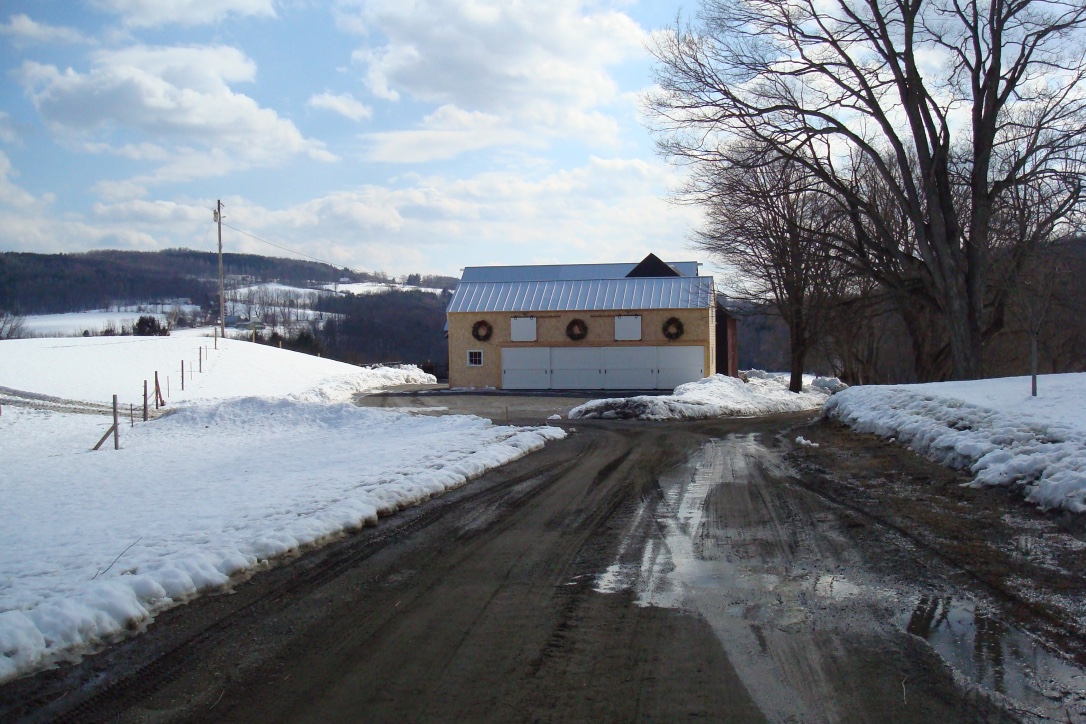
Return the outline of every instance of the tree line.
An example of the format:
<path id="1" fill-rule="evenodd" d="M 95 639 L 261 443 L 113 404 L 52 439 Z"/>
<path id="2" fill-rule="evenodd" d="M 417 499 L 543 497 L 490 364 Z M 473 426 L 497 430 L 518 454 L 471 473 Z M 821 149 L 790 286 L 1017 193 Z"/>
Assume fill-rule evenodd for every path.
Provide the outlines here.
<path id="1" fill-rule="evenodd" d="M 740 301 L 772 304 L 788 331 L 793 390 L 812 354 L 853 382 L 978 378 L 1013 366 L 1006 338 L 1025 335 L 1052 366 L 1082 365 L 1082 348 L 1056 350 L 1056 340 L 1042 340 L 1051 325 L 1068 323 L 1081 346 L 1082 293 L 1075 275 L 1082 271 L 1083 182 L 1086 177 L 1086 4 L 1056 0 L 829 0 L 703 0 L 695 18 L 655 37 L 657 89 L 646 98 L 661 154 L 690 167 L 689 181 L 678 198 L 704 207 L 707 217 L 696 241 L 735 273 L 728 286 Z"/>

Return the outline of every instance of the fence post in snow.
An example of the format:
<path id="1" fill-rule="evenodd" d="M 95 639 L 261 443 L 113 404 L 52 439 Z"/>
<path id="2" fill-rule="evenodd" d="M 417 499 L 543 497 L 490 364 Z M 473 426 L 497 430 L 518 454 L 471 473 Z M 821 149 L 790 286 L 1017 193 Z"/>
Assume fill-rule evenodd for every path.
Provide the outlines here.
<path id="1" fill-rule="evenodd" d="M 145 378 L 144 382 L 143 399 L 143 421 L 148 421 L 148 382 Z"/>
<path id="2" fill-rule="evenodd" d="M 199 364 L 199 372 L 202 373 L 203 348 L 202 346 L 198 348 Z"/>
<path id="3" fill-rule="evenodd" d="M 182 359 L 181 364 L 181 390 L 184 391 L 185 387 L 184 366 L 184 362 Z"/>
<path id="4" fill-rule="evenodd" d="M 134 427 L 134 407 L 135 406 L 130 403 L 130 427 Z"/>
<path id="5" fill-rule="evenodd" d="M 115 450 L 119 450 L 119 435 L 118 404 L 117 395 L 113 394 L 113 435 Z"/>
<path id="6" fill-rule="evenodd" d="M 217 324 L 214 328 L 214 349 L 216 349 L 217 351 L 218 332 L 218 327 Z"/>

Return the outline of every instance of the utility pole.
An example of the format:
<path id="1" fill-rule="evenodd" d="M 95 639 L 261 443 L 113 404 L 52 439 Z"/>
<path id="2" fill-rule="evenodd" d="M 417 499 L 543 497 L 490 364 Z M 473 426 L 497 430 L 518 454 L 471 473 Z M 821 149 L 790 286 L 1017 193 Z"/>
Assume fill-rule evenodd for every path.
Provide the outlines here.
<path id="1" fill-rule="evenodd" d="M 214 218 L 218 226 L 218 257 L 220 317 L 220 329 L 221 335 L 225 340 L 225 321 L 224 288 L 223 256 L 222 237 L 222 203 L 219 199 L 214 214 Z"/>

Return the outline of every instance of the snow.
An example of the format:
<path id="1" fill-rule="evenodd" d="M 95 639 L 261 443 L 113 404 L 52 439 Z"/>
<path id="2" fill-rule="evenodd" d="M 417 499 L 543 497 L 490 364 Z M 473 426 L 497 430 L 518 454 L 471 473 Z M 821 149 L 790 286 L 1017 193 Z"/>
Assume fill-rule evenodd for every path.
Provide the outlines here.
<path id="1" fill-rule="evenodd" d="M 245 341 L 219 338 L 217 351 L 213 338 L 189 335 L 162 337 L 126 337 L 60 338 L 9 340 L 0 344 L 0 385 L 14 390 L 94 402 L 109 402 L 116 393 L 122 406 L 142 404 L 144 379 L 153 387 L 156 370 L 164 395 L 169 385 L 168 404 L 248 396 L 290 396 L 298 400 L 346 401 L 355 393 L 393 385 L 435 383 L 437 379 L 413 367 L 367 369 Z M 180 377 L 182 360 L 186 371 L 185 391 L 181 390 Z M 199 372 L 201 348 L 204 352 L 203 373 Z"/>
<path id="2" fill-rule="evenodd" d="M 1086 373 L 1040 376 L 1038 398 L 1030 396 L 1030 378 L 1022 377 L 912 385 L 853 387 L 827 400 L 822 415 L 844 422 L 855 430 L 895 439 L 934 461 L 959 469 L 967 469 L 974 475 L 973 486 L 1010 486 L 1021 489 L 1026 499 L 1045 509 L 1065 509 L 1077 513 L 1086 512 Z"/>
<path id="3" fill-rule="evenodd" d="M 676 387 L 672 395 L 630 397 L 594 400 L 574 408 L 568 414 L 569 419 L 587 418 L 664 420 L 673 419 L 758 415 L 819 409 L 833 390 L 842 386 L 839 381 L 805 376 L 803 390 L 799 393 L 788 392 L 788 377 L 755 370 L 747 373 L 747 381 L 718 374 Z"/>
<path id="4" fill-rule="evenodd" d="M 178 307 L 184 312 L 198 311 L 200 307 L 193 305 L 155 304 L 122 307 L 118 310 L 98 310 L 82 312 L 24 316 L 23 321 L 30 335 L 35 336 L 80 336 L 86 330 L 95 335 L 111 325 L 119 331 L 122 326 L 132 328 L 140 316 L 154 316 L 164 325 L 167 321 L 167 315 Z"/>
<path id="5" fill-rule="evenodd" d="M 441 290 L 437 289 L 404 285 L 393 282 L 388 283 L 372 282 L 359 282 L 355 283 L 326 284 L 323 288 L 330 291 L 338 291 L 338 293 L 351 293 L 356 295 L 377 294 L 398 290 L 403 291 L 420 291 L 433 294 L 439 294 Z"/>
<path id="6" fill-rule="evenodd" d="M 566 434 L 559 428 L 496 426 L 482 418 L 457 415 L 432 417 L 346 404 L 353 392 L 409 382 L 433 382 L 433 378 L 412 367 L 367 369 L 259 345 L 222 339 L 182 393 L 174 387 L 166 416 L 120 429 L 121 449 L 88 450 L 108 428 L 110 418 L 4 404 L 0 424 L 0 682 L 78 655 L 147 625 L 157 613 L 210 589 L 223 589 L 287 553 L 317 545 L 460 485 Z M 93 403 L 136 387 L 140 395 L 146 373 L 186 356 L 195 359 L 198 346 L 213 340 L 197 337 L 113 338 L 15 340 L 0 342 L 0 387 Z"/>

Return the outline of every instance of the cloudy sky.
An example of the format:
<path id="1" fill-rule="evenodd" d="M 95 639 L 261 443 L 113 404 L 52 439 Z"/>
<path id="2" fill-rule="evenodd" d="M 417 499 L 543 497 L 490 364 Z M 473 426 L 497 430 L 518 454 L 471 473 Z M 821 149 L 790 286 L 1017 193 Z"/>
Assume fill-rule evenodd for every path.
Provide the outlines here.
<path id="1" fill-rule="evenodd" d="M 651 82 L 646 37 L 693 7 L 673 0 L 3 0 L 0 9 L 0 251 L 62 252 L 104 248 L 150 250 L 173 247 L 213 250 L 215 242 L 211 208 L 223 199 L 226 250 L 291 256 L 240 232 L 353 269 L 455 274 L 465 265 L 639 260 L 649 250 L 672 259 L 698 259 L 687 243 L 697 213 L 665 200 L 682 173 L 657 157 L 639 113 L 639 95 Z"/>

